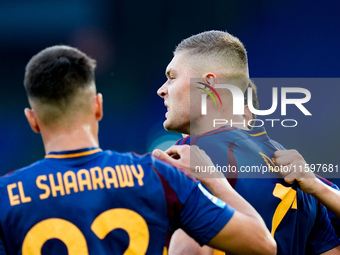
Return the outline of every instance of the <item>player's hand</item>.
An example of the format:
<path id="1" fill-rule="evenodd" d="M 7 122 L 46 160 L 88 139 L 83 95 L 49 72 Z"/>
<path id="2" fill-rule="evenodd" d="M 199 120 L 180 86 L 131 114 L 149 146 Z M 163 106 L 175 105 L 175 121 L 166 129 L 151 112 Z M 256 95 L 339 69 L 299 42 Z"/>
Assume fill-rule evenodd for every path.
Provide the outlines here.
<path id="1" fill-rule="evenodd" d="M 211 178 L 215 177 L 216 178 L 221 177 L 219 178 L 224 178 L 224 176 L 221 172 L 217 172 L 213 163 L 208 155 L 202 150 L 198 146 L 192 145 L 194 146 L 184 145 L 174 145 L 165 151 L 157 150 L 159 149 L 154 150 L 152 154 L 156 157 L 184 170 L 192 176 L 199 180 L 204 181 L 201 179 L 207 178 Z M 205 172 L 209 169 L 212 171 Z M 198 171 L 199 168 L 201 171 Z M 206 171 L 204 172 L 202 170 Z"/>
<path id="2" fill-rule="evenodd" d="M 295 180 L 300 184 L 300 189 L 306 193 L 313 194 L 314 190 L 317 179 L 313 172 L 309 168 L 307 163 L 299 152 L 295 150 L 279 150 L 274 153 L 275 159 L 277 165 L 283 167 L 280 167 L 280 173 L 284 178 L 287 183 L 292 184 Z"/>

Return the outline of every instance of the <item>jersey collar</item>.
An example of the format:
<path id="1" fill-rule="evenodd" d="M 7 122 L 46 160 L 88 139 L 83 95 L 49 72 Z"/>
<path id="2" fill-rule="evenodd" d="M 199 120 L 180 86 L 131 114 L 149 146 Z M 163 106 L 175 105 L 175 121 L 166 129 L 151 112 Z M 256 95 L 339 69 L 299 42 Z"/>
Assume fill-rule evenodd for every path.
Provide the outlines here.
<path id="1" fill-rule="evenodd" d="M 97 147 L 89 147 L 91 148 L 86 148 L 75 150 L 66 151 L 56 152 L 51 152 L 46 155 L 45 158 L 63 159 L 68 158 L 72 158 L 85 156 L 94 154 L 102 151 L 103 150 Z"/>
<path id="2" fill-rule="evenodd" d="M 250 136 L 255 137 L 259 139 L 265 139 L 265 140 L 269 139 L 269 137 L 264 127 L 254 127 L 252 130 L 246 131 Z"/>

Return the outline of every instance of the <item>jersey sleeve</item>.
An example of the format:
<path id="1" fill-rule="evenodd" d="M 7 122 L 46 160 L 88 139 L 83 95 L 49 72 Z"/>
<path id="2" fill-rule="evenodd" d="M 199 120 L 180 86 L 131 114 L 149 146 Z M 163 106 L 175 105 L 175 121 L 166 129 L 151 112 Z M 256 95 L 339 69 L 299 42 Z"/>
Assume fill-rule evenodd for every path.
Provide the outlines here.
<path id="1" fill-rule="evenodd" d="M 320 254 L 330 250 L 340 245 L 340 241 L 334 230 L 328 217 L 327 211 L 324 206 L 320 206 L 315 223 L 309 236 L 309 240 L 308 245 L 306 250 L 306 254 Z"/>
<path id="2" fill-rule="evenodd" d="M 210 194 L 199 182 L 198 185 L 192 190 L 185 203 L 181 212 L 181 220 L 182 228 L 191 236 L 201 245 L 203 245 L 210 241 L 225 225 L 229 221 L 233 214 L 235 210 L 224 202 Z"/>
<path id="3" fill-rule="evenodd" d="M 163 185 L 168 207 L 169 214 L 171 219 L 171 224 L 174 230 L 181 227 L 186 233 L 197 241 L 201 245 L 203 245 L 210 241 L 228 222 L 232 216 L 235 210 L 223 201 L 213 196 L 203 188 L 200 182 L 196 182 L 180 170 L 169 166 L 157 160 L 154 162 L 155 170 L 157 171 Z"/>

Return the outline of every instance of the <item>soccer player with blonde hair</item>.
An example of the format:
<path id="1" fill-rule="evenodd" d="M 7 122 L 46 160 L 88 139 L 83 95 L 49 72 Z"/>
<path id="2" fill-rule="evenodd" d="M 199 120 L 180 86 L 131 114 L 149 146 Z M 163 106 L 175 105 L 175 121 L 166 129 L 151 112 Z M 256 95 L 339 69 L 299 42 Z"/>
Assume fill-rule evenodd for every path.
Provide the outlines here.
<path id="1" fill-rule="evenodd" d="M 325 208 L 314 197 L 301 191 L 296 183 L 288 184 L 282 179 L 278 173 L 268 171 L 263 174 L 251 173 L 241 170 L 248 169 L 275 169 L 274 152 L 278 150 L 284 150 L 283 146 L 269 138 L 264 127 L 257 127 L 251 124 L 253 116 L 251 110 L 251 105 L 244 104 L 243 114 L 233 115 L 234 99 L 231 89 L 222 88 L 221 84 L 231 84 L 236 91 L 241 91 L 242 100 L 248 86 L 253 86 L 252 107 L 256 107 L 256 95 L 254 86 L 249 80 L 247 53 L 245 48 L 238 38 L 226 32 L 220 31 L 208 31 L 186 38 L 176 47 L 173 58 L 166 68 L 167 81 L 157 90 L 158 95 L 164 99 L 164 103 L 167 108 L 166 119 L 163 125 L 166 130 L 182 133 L 188 135 L 176 143 L 180 145 L 196 145 L 207 153 L 211 158 L 215 165 L 225 170 L 225 176 L 236 191 L 248 201 L 259 213 L 263 218 L 271 234 L 277 242 L 278 254 L 296 255 L 307 254 L 340 254 L 340 242 L 332 227 Z M 178 230 L 172 240 L 170 250 L 176 254 L 202 254 L 212 252 L 207 248 L 202 248 L 183 232 Z M 215 119 L 227 119 L 228 123 L 217 128 L 213 124 Z M 205 94 L 211 94 L 206 99 L 206 114 L 202 114 L 202 102 Z M 163 159 L 168 155 L 162 154 Z M 175 158 L 179 156 L 170 155 Z"/>

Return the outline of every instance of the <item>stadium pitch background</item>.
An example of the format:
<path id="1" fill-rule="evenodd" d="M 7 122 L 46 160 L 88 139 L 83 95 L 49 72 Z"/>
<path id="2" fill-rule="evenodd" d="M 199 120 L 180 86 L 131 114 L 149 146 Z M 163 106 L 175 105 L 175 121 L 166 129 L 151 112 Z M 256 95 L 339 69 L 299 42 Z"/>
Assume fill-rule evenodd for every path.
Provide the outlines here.
<path id="1" fill-rule="evenodd" d="M 4 174 L 43 158 L 44 152 L 40 136 L 30 130 L 22 111 L 28 105 L 22 83 L 25 65 L 32 56 L 45 47 L 57 44 L 66 44 L 77 47 L 96 59 L 98 63 L 96 78 L 98 91 L 104 94 L 104 117 L 100 124 L 100 144 L 103 149 L 112 149 L 118 151 L 134 151 L 138 153 L 150 152 L 155 147 L 167 148 L 182 136 L 164 131 L 162 125 L 166 109 L 155 91 L 165 82 L 164 70 L 171 59 L 174 47 L 183 39 L 193 34 L 212 29 L 225 30 L 238 37 L 244 44 L 248 52 L 250 74 L 251 78 L 329 78 L 340 77 L 339 14 L 340 3 L 336 1 L 273 1 L 269 0 L 255 1 L 250 0 L 238 1 L 212 0 L 208 3 L 201 1 L 118 1 L 90 0 L 74 1 L 2 0 L 0 4 L 0 54 L 1 58 L 0 81 L 0 115 L 1 119 L 0 132 L 0 175 Z M 324 161 L 335 164 L 340 164 L 340 123 L 339 88 L 320 87 L 313 88 L 311 106 L 317 117 L 313 117 L 313 124 L 298 132 L 280 128 L 267 129 L 271 138 L 280 142 L 287 148 L 296 148 L 310 162 Z M 330 95 L 329 100 L 313 100 L 313 93 Z M 340 180 L 333 179 L 338 185 Z"/>

